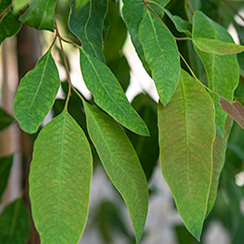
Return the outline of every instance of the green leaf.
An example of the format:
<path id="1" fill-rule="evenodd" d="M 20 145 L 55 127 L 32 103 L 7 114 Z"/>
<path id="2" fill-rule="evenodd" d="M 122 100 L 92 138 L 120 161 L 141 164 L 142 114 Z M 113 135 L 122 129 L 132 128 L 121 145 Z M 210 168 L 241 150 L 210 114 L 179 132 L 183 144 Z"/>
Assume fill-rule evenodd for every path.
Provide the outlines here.
<path id="1" fill-rule="evenodd" d="M 30 185 L 30 196 L 32 209 L 32 213 L 35 225 L 40 235 L 41 243 L 55 244 L 62 243 L 77 244 L 83 231 L 87 220 L 90 189 L 90 185 L 92 174 L 92 159 L 90 147 L 83 131 L 65 109 L 64 112 L 50 122 L 42 129 L 35 142 L 34 147 L 33 160 L 31 164 L 30 175 L 29 179 Z"/>
<path id="2" fill-rule="evenodd" d="M 82 44 L 83 49 L 87 52 L 92 56 L 96 57 L 104 62 L 103 51 L 103 40 L 102 33 L 104 25 L 104 21 L 107 14 L 108 6 L 108 0 L 92 0 L 88 1 L 80 0 L 73 0 L 71 3 L 71 10 L 69 18 L 69 27 L 72 32 L 78 37 Z"/>
<path id="3" fill-rule="evenodd" d="M 182 32 L 189 36 L 191 36 L 192 25 L 188 22 L 180 17 L 176 15 L 172 15 L 168 10 L 164 8 L 164 11 L 174 24 L 177 30 L 177 31 Z"/>
<path id="4" fill-rule="evenodd" d="M 120 126 L 106 114 L 86 103 L 84 103 L 87 119 L 88 132 L 95 146 L 106 172 L 113 183 L 122 196 L 128 208 L 135 232 L 137 242 L 138 244 L 143 233 L 148 207 L 148 195 L 146 178 L 135 151 L 130 141 Z"/>
<path id="5" fill-rule="evenodd" d="M 157 88 L 158 93 L 161 101 L 164 106 L 170 101 L 173 94 L 176 88 L 179 78 L 180 63 L 180 59 L 176 42 L 173 36 L 167 27 L 162 24 L 159 19 L 155 16 L 148 10 L 142 21 L 140 25 L 139 32 L 139 39 L 143 46 L 145 54 L 146 59 L 152 71 L 152 75 Z"/>
<path id="6" fill-rule="evenodd" d="M 38 62 L 35 68 L 27 73 L 22 79 L 18 88 L 17 94 L 14 101 L 14 112 L 19 124 L 21 129 L 29 133 L 33 133 L 36 132 L 41 123 L 49 111 L 54 102 L 60 83 L 58 71 L 55 63 L 53 59 L 51 53 L 50 49 Z"/>
<path id="7" fill-rule="evenodd" d="M 212 209 L 214 205 L 216 199 L 218 188 L 220 176 L 225 162 L 225 155 L 227 148 L 227 144 L 231 129 L 233 124 L 233 121 L 229 116 L 226 121 L 224 138 L 218 134 L 216 132 L 216 137 L 213 146 L 213 166 L 212 181 L 210 191 L 206 216 L 208 216 Z"/>
<path id="8" fill-rule="evenodd" d="M 47 1 L 39 0 L 32 0 L 29 7 L 25 13 L 20 17 L 20 21 L 24 22 L 24 23 L 37 29 L 37 30 L 41 30 L 43 29 L 53 31 L 54 29 L 54 20 L 53 16 L 57 0 L 45 0 Z"/>
<path id="9" fill-rule="evenodd" d="M 195 49 L 200 57 L 204 65 L 207 75 L 209 86 L 210 89 L 229 101 L 233 101 L 233 93 L 239 82 L 239 67 L 236 55 L 225 55 L 225 56 L 214 54 L 206 53 L 199 50 L 195 44 Z M 216 23 L 201 12 L 196 10 L 193 16 L 193 39 L 204 38 L 221 41 L 222 42 L 234 43 L 232 38 L 225 28 Z M 227 115 L 221 108 L 219 104 L 219 100 L 217 96 L 211 95 L 215 105 L 216 115 L 215 121 L 217 127 L 224 136 L 225 122 Z"/>
<path id="10" fill-rule="evenodd" d="M 6 112 L 6 111 L 1 108 L 0 109 L 0 131 L 4 130 L 6 128 L 11 125 L 11 123 L 15 120 L 7 113 Z"/>
<path id="11" fill-rule="evenodd" d="M 5 157 L 0 157 L 0 189 L 0 203 L 3 194 L 6 188 L 8 181 L 8 179 L 10 174 L 11 166 L 12 168 L 13 155 Z"/>
<path id="12" fill-rule="evenodd" d="M 0 16 L 1 19 L 2 17 L 3 19 L 0 22 L 0 45 L 4 39 L 8 37 L 12 36 L 17 33 L 20 29 L 22 25 L 22 23 L 17 19 L 19 19 L 19 15 L 18 14 L 14 15 L 11 7 L 6 13 L 5 17 L 4 18 L 3 17 L 3 15 Z M 1 13 L 6 9 L 9 7 L 12 2 L 11 0 L 1 0 L 0 5 L 0 13 Z"/>
<path id="13" fill-rule="evenodd" d="M 27 243 L 28 238 L 30 233 L 30 224 L 28 211 L 26 206 L 21 198 L 19 198 L 6 207 L 3 211 L 0 216 L 0 243 L 8 244 L 19 243 Z"/>
<path id="14" fill-rule="evenodd" d="M 113 74 L 107 66 L 103 63 L 97 59 L 89 56 L 82 48 L 80 52 L 81 64 L 81 69 L 84 80 L 88 88 L 94 96 L 95 101 L 99 106 L 113 117 L 124 126 L 132 131 L 141 135 L 149 135 L 148 129 L 146 125 L 128 101 L 124 93 L 122 88 L 117 80 Z"/>
<path id="15" fill-rule="evenodd" d="M 13 0 L 12 3 L 13 1 L 13 6 L 14 12 L 19 12 L 17 11 L 24 9 L 27 5 L 28 7 L 28 4 L 33 0 Z"/>
<path id="16" fill-rule="evenodd" d="M 212 148 L 215 136 L 214 113 L 214 105 L 209 95 L 200 83 L 183 70 L 180 71 L 180 82 L 170 103 L 165 107 L 159 103 L 158 112 L 159 142 L 160 148 L 160 158 L 163 175 L 169 186 L 175 199 L 176 205 L 187 229 L 199 240 L 201 234 L 202 226 L 206 214 L 212 174 Z"/>
<path id="17" fill-rule="evenodd" d="M 218 40 L 205 38 L 194 38 L 193 41 L 196 47 L 202 51 L 208 53 L 216 54 L 219 55 L 223 55 L 234 54 L 239 53 L 244 51 L 244 46 L 235 44 L 233 43 L 223 42 Z"/>

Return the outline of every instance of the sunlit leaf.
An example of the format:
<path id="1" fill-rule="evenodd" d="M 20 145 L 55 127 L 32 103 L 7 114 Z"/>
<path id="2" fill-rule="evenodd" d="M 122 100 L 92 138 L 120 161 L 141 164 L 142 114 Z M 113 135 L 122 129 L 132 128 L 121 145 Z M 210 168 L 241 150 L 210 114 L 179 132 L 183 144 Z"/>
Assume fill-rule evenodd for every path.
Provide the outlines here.
<path id="1" fill-rule="evenodd" d="M 28 7 L 28 4 L 33 0 L 13 0 L 12 3 L 13 1 L 13 6 L 14 12 L 19 12 L 17 11 L 24 9 L 27 5 Z"/>
<path id="2" fill-rule="evenodd" d="M 22 199 L 17 199 L 6 207 L 3 211 L 0 216 L 0 243 L 8 244 L 21 243 L 27 243 L 28 238 L 30 233 L 30 223 L 29 216 L 27 208 Z"/>
<path id="3" fill-rule="evenodd" d="M 152 76 L 156 85 L 159 96 L 161 101 L 163 105 L 166 105 L 170 100 L 174 92 L 178 82 L 179 78 L 180 63 L 180 59 L 176 42 L 173 36 L 167 27 L 162 24 L 159 19 L 155 16 L 148 10 L 147 10 L 146 14 L 143 19 L 140 25 L 139 32 L 139 39 L 143 46 L 144 51 L 146 59 L 152 71 Z"/>
<path id="4" fill-rule="evenodd" d="M 22 79 L 19 86 L 14 102 L 14 112 L 19 124 L 21 129 L 29 133 L 33 133 L 36 132 L 41 123 L 49 111 L 54 102 L 60 83 L 58 71 L 54 61 L 51 54 L 50 49 L 38 62 L 35 68 L 27 73 Z"/>
<path id="5" fill-rule="evenodd" d="M 148 194 L 146 178 L 135 151 L 130 141 L 122 129 L 114 120 L 104 113 L 88 104 L 84 104 L 86 110 L 88 131 L 97 151 L 106 172 L 115 186 L 122 196 L 128 208 L 135 232 L 137 243 L 139 243 L 143 232 L 147 214 L 148 206 Z"/>
<path id="6" fill-rule="evenodd" d="M 117 80 L 113 74 L 107 66 L 103 63 L 97 59 L 89 56 L 82 48 L 80 52 L 81 58 L 81 69 L 84 80 L 88 88 L 93 95 L 96 103 L 119 122 L 126 127 L 132 131 L 139 134 L 143 135 L 147 135 L 149 134 L 147 126 L 130 104 L 127 99 L 124 93 L 122 88 Z"/>
<path id="7" fill-rule="evenodd" d="M 212 147 L 215 136 L 214 113 L 214 105 L 209 95 L 203 87 L 185 71 L 181 69 L 180 78 L 180 82 L 170 103 L 165 107 L 159 103 L 158 112 L 159 142 L 160 148 L 160 158 L 163 175 L 169 186 L 174 197 L 177 208 L 188 230 L 198 239 L 200 238 L 203 223 L 206 213 L 212 174 Z"/>
<path id="8" fill-rule="evenodd" d="M 92 159 L 90 147 L 83 131 L 66 110 L 54 119 L 43 128 L 36 139 L 34 146 L 33 160 L 31 166 L 29 181 L 30 185 L 30 196 L 32 209 L 32 213 L 36 228 L 39 232 L 42 243 L 54 244 L 61 243 L 77 244 L 84 229 L 87 220 L 90 189 L 90 184 L 92 173 Z"/>
<path id="9" fill-rule="evenodd" d="M 6 128 L 11 125 L 11 124 L 14 120 L 4 109 L 0 108 L 0 131 L 5 129 Z"/>

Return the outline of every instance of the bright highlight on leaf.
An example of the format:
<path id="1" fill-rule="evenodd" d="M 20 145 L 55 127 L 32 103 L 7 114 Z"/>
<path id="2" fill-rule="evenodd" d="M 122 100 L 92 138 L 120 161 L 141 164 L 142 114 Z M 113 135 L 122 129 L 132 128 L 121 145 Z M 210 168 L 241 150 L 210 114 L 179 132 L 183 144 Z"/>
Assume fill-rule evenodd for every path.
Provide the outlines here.
<path id="1" fill-rule="evenodd" d="M 50 49 L 38 62 L 35 68 L 27 73 L 22 79 L 19 86 L 14 102 L 14 112 L 19 124 L 21 129 L 29 133 L 33 133 L 37 131 L 40 125 L 51 108 L 54 102 L 60 83 L 58 71 L 55 63 L 53 59 L 51 53 Z"/>
<path id="2" fill-rule="evenodd" d="M 167 27 L 164 26 L 157 17 L 152 14 L 148 9 L 140 25 L 139 32 L 139 39 L 143 46 L 146 59 L 152 71 L 152 75 L 157 88 L 161 103 L 165 105 L 170 101 L 173 94 L 177 85 L 179 78 L 180 63 L 180 59 L 176 42 L 173 36 Z"/>
<path id="3" fill-rule="evenodd" d="M 35 142 L 34 147 L 33 159 L 31 166 L 29 181 L 30 185 L 30 195 L 33 218 L 41 239 L 41 243 L 55 244 L 62 243 L 77 244 L 82 234 L 87 220 L 90 190 L 90 185 L 92 174 L 92 160 L 91 149 L 83 131 L 67 111 L 65 110 L 42 129 Z"/>
<path id="4" fill-rule="evenodd" d="M 20 10 L 25 8 L 32 0 L 13 0 L 13 6 L 14 12 L 16 12 Z"/>
<path id="5" fill-rule="evenodd" d="M 203 222 L 206 214 L 212 174 L 212 147 L 215 136 L 214 113 L 214 105 L 209 95 L 203 87 L 185 71 L 181 69 L 180 76 L 180 81 L 170 103 L 165 107 L 159 103 L 158 112 L 159 142 L 160 150 L 160 158 L 163 175 L 169 186 L 173 195 L 179 212 L 188 230 L 199 240 L 201 234 Z"/>
<path id="6" fill-rule="evenodd" d="M 122 196 L 128 208 L 135 232 L 137 244 L 139 243 L 144 229 L 148 208 L 148 198 L 147 181 L 135 151 L 130 141 L 122 129 L 114 120 L 104 113 L 88 104 L 84 103 L 87 119 L 88 132 L 94 144 L 106 172 L 114 185 Z"/>
<path id="7" fill-rule="evenodd" d="M 107 66 L 103 63 L 97 59 L 90 56 L 81 48 L 80 55 L 80 61 L 82 74 L 85 82 L 88 88 L 94 96 L 95 101 L 99 106 L 113 117 L 120 123 L 127 128 L 136 133 L 142 135 L 149 135 L 148 128 L 144 122 L 128 101 L 121 86 L 113 74 Z"/>

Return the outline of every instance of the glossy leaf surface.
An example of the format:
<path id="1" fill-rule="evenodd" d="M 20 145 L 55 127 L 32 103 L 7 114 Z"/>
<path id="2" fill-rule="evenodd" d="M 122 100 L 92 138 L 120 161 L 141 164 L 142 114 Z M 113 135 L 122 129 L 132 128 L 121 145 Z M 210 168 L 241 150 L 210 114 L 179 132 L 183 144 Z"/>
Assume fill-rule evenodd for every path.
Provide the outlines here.
<path id="1" fill-rule="evenodd" d="M 173 195 L 179 212 L 188 230 L 198 239 L 200 238 L 203 223 L 206 213 L 212 174 L 212 147 L 215 136 L 214 113 L 214 105 L 209 95 L 201 85 L 187 73 L 181 69 L 180 77 L 180 81 L 175 93 L 170 103 L 165 107 L 159 103 L 158 112 L 159 142 L 160 150 L 160 158 L 163 175 L 169 186 Z"/>
<path id="2" fill-rule="evenodd" d="M 122 88 L 117 80 L 113 74 L 107 66 L 99 60 L 88 55 L 85 51 L 81 49 L 80 53 L 81 57 L 81 69 L 84 80 L 88 88 L 94 96 L 95 101 L 99 106 L 113 117 L 119 122 L 127 128 L 136 133 L 143 135 L 149 135 L 148 129 L 144 122 L 130 104 L 127 99 L 124 93 Z"/>
<path id="3" fill-rule="evenodd" d="M 30 186 L 30 196 L 32 209 L 32 213 L 36 227 L 40 235 L 41 242 L 51 244 L 64 243 L 77 244 L 83 231 L 87 220 L 90 189 L 90 183 L 92 175 L 92 159 L 90 147 L 83 131 L 65 109 L 64 112 L 54 119 L 43 128 L 37 138 L 34 145 L 33 162 L 32 160 L 29 180 Z"/>
<path id="4" fill-rule="evenodd" d="M 8 205 L 3 211 L 0 216 L 0 243 L 8 244 L 19 243 L 26 243 L 28 239 L 30 232 L 30 223 L 29 219 L 28 210 L 22 199 L 18 199 Z"/>
<path id="5" fill-rule="evenodd" d="M 50 51 L 48 51 L 38 62 L 35 68 L 27 73 L 22 79 L 18 88 L 17 94 L 15 98 L 14 105 L 14 112 L 19 124 L 21 129 L 29 133 L 33 133 L 37 131 L 38 128 L 49 111 L 54 102 L 60 83 L 58 71 L 55 63 L 53 59 Z"/>
<path id="6" fill-rule="evenodd" d="M 11 125 L 11 124 L 14 120 L 4 109 L 0 108 L 0 131 L 5 129 L 6 128 Z"/>
<path id="7" fill-rule="evenodd" d="M 135 232 L 137 243 L 139 243 L 143 232 L 147 214 L 148 206 L 148 194 L 146 178 L 135 151 L 130 141 L 122 129 L 114 120 L 104 113 L 88 104 L 84 104 L 87 117 L 88 132 L 94 144 L 106 172 L 114 185 L 122 196 L 128 208 Z"/>
<path id="8" fill-rule="evenodd" d="M 5 157 L 0 157 L 0 189 L 0 203 L 3 194 L 6 188 L 8 181 L 8 180 L 10 173 L 11 168 L 13 159 L 13 155 Z"/>
<path id="9" fill-rule="evenodd" d="M 146 59 L 152 71 L 152 76 L 157 88 L 161 103 L 165 106 L 170 100 L 174 92 L 178 82 L 179 78 L 180 63 L 180 59 L 176 42 L 173 36 L 167 27 L 164 26 L 157 17 L 152 14 L 148 9 L 146 14 L 142 21 L 140 25 L 139 32 L 139 39 L 143 46 L 144 51 Z"/>
<path id="10" fill-rule="evenodd" d="M 239 81 L 239 68 L 237 58 L 235 54 L 222 56 L 215 54 L 205 53 L 199 50 L 195 44 L 195 49 L 200 57 L 204 65 L 207 74 L 209 86 L 210 89 L 227 100 L 232 101 L 233 97 L 233 93 Z M 204 38 L 216 40 L 224 42 L 234 43 L 232 38 L 225 28 L 221 26 L 207 17 L 206 15 L 199 11 L 195 11 L 193 18 L 193 39 L 198 38 Z M 214 100 L 216 112 L 216 124 L 223 136 L 224 134 L 225 122 L 227 115 L 221 108 L 219 104 L 219 100 L 217 96 L 212 95 L 212 99 Z"/>

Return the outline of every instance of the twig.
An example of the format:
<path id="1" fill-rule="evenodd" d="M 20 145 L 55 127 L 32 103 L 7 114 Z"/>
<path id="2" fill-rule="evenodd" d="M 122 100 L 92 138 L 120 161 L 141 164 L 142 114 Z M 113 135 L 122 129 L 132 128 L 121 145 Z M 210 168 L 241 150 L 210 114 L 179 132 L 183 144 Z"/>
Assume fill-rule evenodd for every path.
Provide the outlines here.
<path id="1" fill-rule="evenodd" d="M 194 14 L 194 10 L 190 2 L 188 1 L 190 0 L 186 0 L 187 5 L 188 5 L 190 10 L 192 14 Z"/>
<path id="2" fill-rule="evenodd" d="M 227 0 L 223 0 L 223 1 L 227 7 L 228 6 L 244 23 L 244 17 L 241 15 L 239 13 Z"/>
<path id="3" fill-rule="evenodd" d="M 1 12 L 0 16 L 2 16 L 0 20 L 0 22 L 4 19 L 6 15 L 9 10 L 13 5 L 13 3 L 10 4 L 10 5 Z"/>

